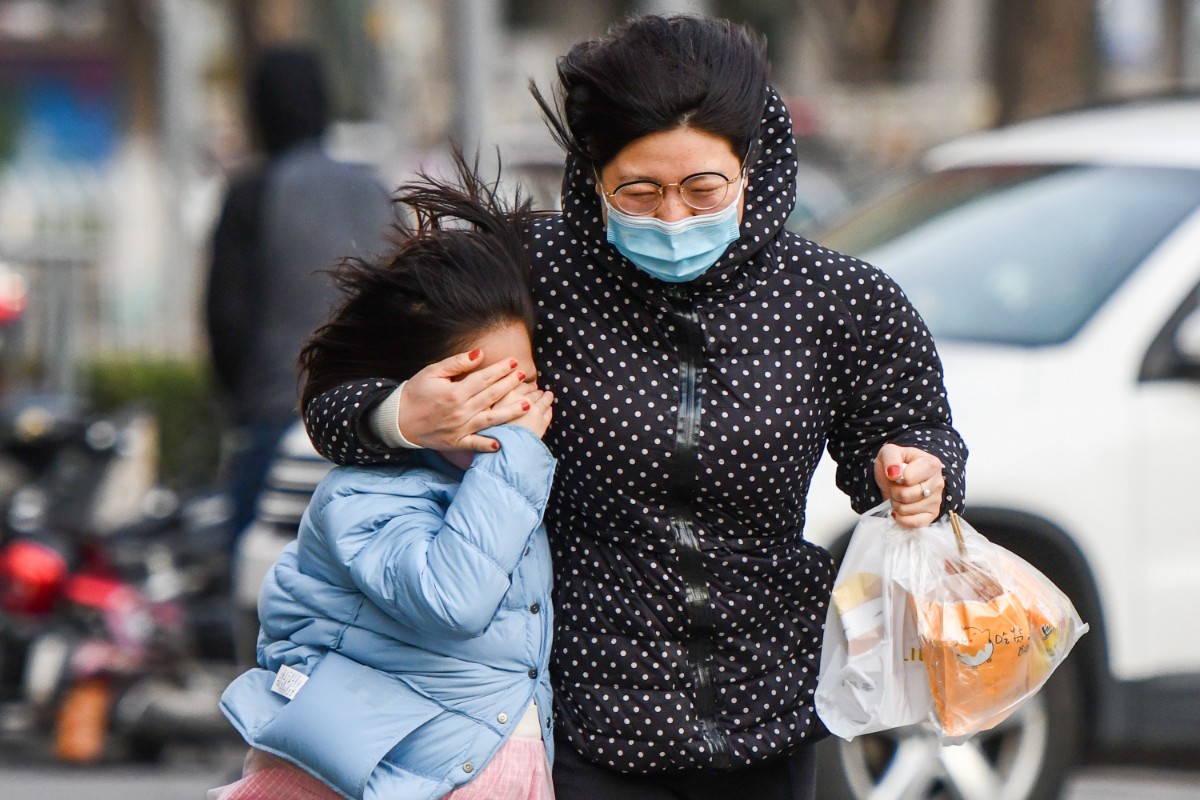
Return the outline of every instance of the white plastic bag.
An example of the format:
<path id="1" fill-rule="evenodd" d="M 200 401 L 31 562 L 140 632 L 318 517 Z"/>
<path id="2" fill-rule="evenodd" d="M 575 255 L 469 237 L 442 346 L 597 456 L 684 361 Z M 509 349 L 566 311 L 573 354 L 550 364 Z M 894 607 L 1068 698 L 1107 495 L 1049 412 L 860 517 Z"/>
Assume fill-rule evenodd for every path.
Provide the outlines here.
<path id="1" fill-rule="evenodd" d="M 955 516 L 916 531 L 899 526 L 890 518 L 890 504 L 885 502 L 861 517 L 835 583 L 826 624 L 816 699 L 817 712 L 831 732 L 844 738 L 929 720 L 943 741 L 958 742 L 999 723 L 1042 686 L 1087 629 L 1068 598 L 1031 564 L 987 539 Z"/>
<path id="2" fill-rule="evenodd" d="M 817 713 L 831 733 L 846 739 L 868 733 L 912 724 L 927 719 L 932 702 L 915 625 L 904 590 L 892 579 L 898 546 L 904 542 L 889 534 L 903 530 L 890 519 L 891 503 L 885 502 L 860 517 L 837 575 L 825 625 L 822 655 L 815 700 Z"/>

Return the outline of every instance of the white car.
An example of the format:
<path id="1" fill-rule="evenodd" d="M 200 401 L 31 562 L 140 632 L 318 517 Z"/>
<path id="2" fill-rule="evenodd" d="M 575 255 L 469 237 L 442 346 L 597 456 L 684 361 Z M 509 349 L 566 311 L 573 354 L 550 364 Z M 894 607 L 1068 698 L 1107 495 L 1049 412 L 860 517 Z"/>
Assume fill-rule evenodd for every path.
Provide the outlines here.
<path id="1" fill-rule="evenodd" d="M 284 547 L 296 537 L 301 520 L 314 490 L 333 465 L 321 457 L 312 445 L 302 423 L 298 420 L 290 426 L 278 445 L 267 474 L 264 487 L 257 500 L 255 518 L 239 540 L 235 549 L 233 571 L 234 632 L 236 657 L 244 667 L 256 664 L 256 645 L 259 628 L 257 602 L 262 583 Z"/>
<path id="2" fill-rule="evenodd" d="M 898 194 L 866 208 L 818 242 L 877 265 L 897 280 L 930 326 L 943 358 L 952 414 L 969 448 L 966 517 L 982 534 L 1029 559 L 1070 595 L 1090 631 L 1040 694 L 1012 719 L 959 747 L 940 748 L 928 729 L 917 728 L 823 744 L 821 798 L 1026 800 L 1056 797 L 1072 765 L 1097 755 L 1173 748 L 1200 750 L 1200 636 L 1190 615 L 1200 610 L 1200 520 L 1190 505 L 1200 484 L 1200 99 L 1133 102 L 1063 114 L 964 137 L 929 151 L 920 175 Z M 807 537 L 839 553 L 855 521 L 825 459 L 809 496 Z"/>

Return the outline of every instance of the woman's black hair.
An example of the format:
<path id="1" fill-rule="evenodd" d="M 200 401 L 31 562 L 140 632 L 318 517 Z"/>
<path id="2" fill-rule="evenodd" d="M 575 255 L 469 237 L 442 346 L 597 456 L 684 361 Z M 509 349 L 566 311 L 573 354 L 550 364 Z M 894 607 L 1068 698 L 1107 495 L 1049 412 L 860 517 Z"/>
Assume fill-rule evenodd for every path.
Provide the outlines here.
<path id="1" fill-rule="evenodd" d="M 535 317 L 523 230 L 531 220 L 530 202 L 515 196 L 508 208 L 498 195 L 498 183 L 485 183 L 459 153 L 454 154 L 456 182 L 443 182 L 425 175 L 399 188 L 393 201 L 410 207 L 416 225 L 398 223 L 395 249 L 376 261 L 346 258 L 332 272 L 344 298 L 327 323 L 315 331 L 301 351 L 299 363 L 305 380 L 301 394 L 302 409 L 314 397 L 344 382 L 377 378 L 405 381 L 427 365 L 463 351 L 482 335 L 508 324 L 520 324 L 532 333 Z"/>
<path id="2" fill-rule="evenodd" d="M 601 169 L 626 145 L 642 136 L 683 126 L 701 130 L 727 140 L 736 155 L 744 158 L 757 138 L 768 88 L 768 70 L 764 39 L 747 28 L 726 20 L 682 15 L 667 17 L 650 15 L 634 17 L 610 29 L 605 37 L 577 44 L 557 62 L 558 81 L 552 106 L 531 81 L 530 89 L 543 112 L 553 135 L 566 150 Z"/>

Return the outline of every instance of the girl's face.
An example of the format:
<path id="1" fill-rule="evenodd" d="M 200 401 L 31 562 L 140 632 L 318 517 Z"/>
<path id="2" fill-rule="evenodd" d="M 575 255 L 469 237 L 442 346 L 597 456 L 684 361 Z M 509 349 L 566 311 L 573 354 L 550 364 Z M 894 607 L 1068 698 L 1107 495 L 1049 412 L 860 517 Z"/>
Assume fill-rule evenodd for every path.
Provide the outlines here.
<path id="1" fill-rule="evenodd" d="M 509 358 L 514 359 L 518 362 L 516 369 L 525 374 L 525 383 L 536 384 L 537 374 L 533 361 L 530 337 L 523 324 L 512 322 L 492 330 L 475 340 L 473 347 L 482 350 L 479 363 L 471 372 L 477 371 Z"/>
<path id="2" fill-rule="evenodd" d="M 531 340 L 527 330 L 522 323 L 513 322 L 494 329 L 475 339 L 468 349 L 480 348 L 481 354 L 478 365 L 469 372 L 463 374 L 459 379 L 497 363 L 511 359 L 517 362 L 516 370 L 524 374 L 523 384 L 512 391 L 520 393 L 527 393 L 536 385 L 537 373 L 532 354 Z M 466 470 L 472 463 L 474 452 L 467 450 L 439 451 L 451 463 Z"/>
<path id="3" fill-rule="evenodd" d="M 720 212 L 740 196 L 736 182 L 730 185 L 723 201 L 714 208 L 698 211 L 684 203 L 676 184 L 698 173 L 718 173 L 731 180 L 740 177 L 741 160 L 727 140 L 704 131 L 685 127 L 645 135 L 627 144 L 599 173 L 601 192 L 613 192 L 624 184 L 639 181 L 649 181 L 666 187 L 661 203 L 651 215 L 665 222 L 674 222 L 690 216 Z M 740 224 L 742 211 L 739 207 L 738 218 Z"/>

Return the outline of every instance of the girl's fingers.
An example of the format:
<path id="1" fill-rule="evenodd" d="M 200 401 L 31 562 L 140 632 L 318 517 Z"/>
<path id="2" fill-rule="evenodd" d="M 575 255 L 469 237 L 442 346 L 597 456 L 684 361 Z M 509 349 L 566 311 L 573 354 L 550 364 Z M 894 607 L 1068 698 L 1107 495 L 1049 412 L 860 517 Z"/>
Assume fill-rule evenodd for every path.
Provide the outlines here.
<path id="1" fill-rule="evenodd" d="M 539 437 L 543 436 L 550 420 L 551 414 L 552 393 L 533 388 L 530 392 L 518 387 L 490 412 L 496 416 L 497 424 L 505 422 L 528 429 Z"/>

